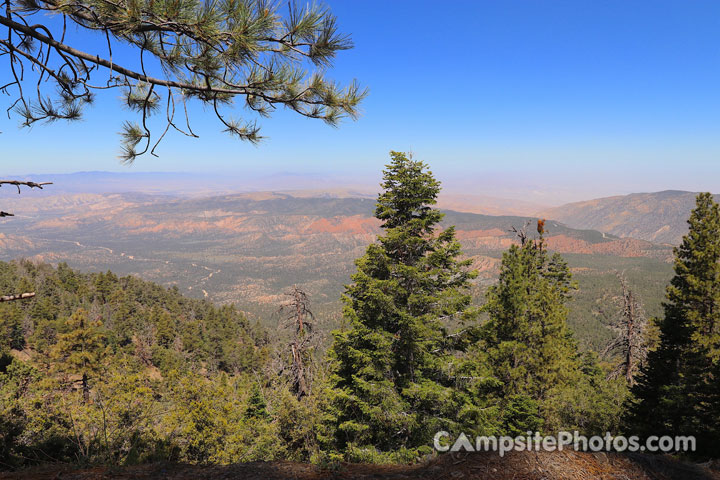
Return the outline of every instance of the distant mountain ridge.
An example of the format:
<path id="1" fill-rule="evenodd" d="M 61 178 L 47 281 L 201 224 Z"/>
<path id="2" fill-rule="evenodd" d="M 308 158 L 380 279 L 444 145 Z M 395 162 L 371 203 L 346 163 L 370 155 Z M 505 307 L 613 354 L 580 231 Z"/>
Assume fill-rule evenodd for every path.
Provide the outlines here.
<path id="1" fill-rule="evenodd" d="M 339 299 L 355 268 L 353 263 L 380 232 L 380 222 L 373 216 L 376 199 L 346 196 L 341 192 L 328 194 L 261 192 L 203 197 L 113 193 L 51 196 L 36 198 L 32 191 L 13 195 L 11 207 L 16 216 L 0 219 L 0 261 L 22 257 L 52 263 L 67 262 L 71 267 L 93 272 L 112 271 L 119 275 L 133 274 L 166 286 L 176 286 L 185 294 L 219 303 L 237 303 L 254 318 L 271 326 L 276 320 L 277 306 L 285 299 L 284 292 L 293 285 L 302 285 L 313 299 L 313 310 L 320 319 L 338 325 L 341 307 Z M 566 256 L 581 286 L 570 319 L 582 342 L 598 344 L 611 333 L 598 319 L 594 302 L 617 287 L 616 271 L 626 271 L 645 299 L 648 311 L 654 313 L 669 273 L 670 248 L 642 240 L 626 239 L 589 229 L 574 229 L 550 219 L 545 224 L 545 246 Z M 480 274 L 472 290 L 479 302 L 485 288 L 496 280 L 503 252 L 519 240 L 510 228 L 527 226 L 528 235 L 536 235 L 536 216 L 494 216 L 446 210 L 442 227 L 454 225 L 465 255 Z"/>
<path id="2" fill-rule="evenodd" d="M 552 218 L 573 228 L 596 230 L 621 237 L 630 237 L 658 243 L 678 245 L 687 231 L 687 220 L 695 204 L 696 192 L 667 190 L 653 193 L 637 193 L 626 195 L 601 198 L 592 200 L 572 203 L 540 212 L 541 216 Z M 716 201 L 720 200 L 720 195 L 715 194 Z"/>
<path id="3" fill-rule="evenodd" d="M 341 176 L 286 172 L 267 174 L 249 172 L 245 174 L 233 173 L 228 174 L 173 172 L 118 172 L 90 171 L 58 174 L 29 174 L 4 177 L 10 180 L 49 182 L 54 183 L 42 190 L 34 190 L 26 196 L 37 200 L 64 195 L 64 201 L 85 201 L 93 197 L 82 198 L 77 196 L 116 194 L 149 195 L 162 195 L 183 198 L 191 197 L 198 198 L 237 194 L 285 194 L 302 198 L 314 197 L 323 198 L 365 198 L 376 199 L 379 191 L 379 178 L 351 178 Z M 443 191 L 438 200 L 438 206 L 445 209 L 479 214 L 529 216 L 548 205 L 513 197 L 451 191 Z M 4 209 L 9 204 L 25 203 L 25 198 L 18 200 L 15 189 L 0 188 L 0 200 Z"/>

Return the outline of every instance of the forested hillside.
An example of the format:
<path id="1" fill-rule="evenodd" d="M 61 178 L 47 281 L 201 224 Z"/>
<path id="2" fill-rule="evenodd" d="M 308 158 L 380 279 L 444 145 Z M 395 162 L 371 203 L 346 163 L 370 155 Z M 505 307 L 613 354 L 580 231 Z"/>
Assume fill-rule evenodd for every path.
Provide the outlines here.
<path id="1" fill-rule="evenodd" d="M 297 283 L 312 297 L 315 314 L 328 331 L 340 324 L 342 309 L 340 297 L 354 270 L 353 262 L 380 233 L 380 222 L 373 217 L 374 199 L 305 192 L 287 193 L 259 192 L 255 193 L 189 198 L 136 194 L 78 195 L 47 196 L 36 200 L 29 195 L 11 199 L 16 218 L 1 220 L 0 261 L 24 257 L 52 263 L 65 262 L 81 271 L 112 271 L 119 275 L 133 274 L 166 286 L 176 286 L 182 294 L 219 303 L 236 303 L 253 320 L 273 329 L 279 319 L 275 313 L 285 291 Z M 545 234 L 547 248 L 565 254 L 580 286 L 570 305 L 569 321 L 583 348 L 601 349 L 611 336 L 606 326 L 620 288 L 615 273 L 625 271 L 650 316 L 659 315 L 663 290 L 671 271 L 671 248 L 636 239 L 622 239 L 593 230 L 577 230 L 548 219 Z M 480 273 L 473 283 L 474 302 L 482 302 L 485 289 L 497 279 L 502 253 L 517 240 L 512 229 L 535 224 L 537 217 L 498 216 L 446 211 L 440 228 L 454 225 L 465 255 Z"/>
<path id="2" fill-rule="evenodd" d="M 270 0 L 5 0 L 0 13 L 0 143 L 0 480 L 240 479 L 331 479 L 720 480 L 720 192 L 718 149 L 720 2 L 452 2 L 366 2 Z"/>
<path id="3" fill-rule="evenodd" d="M 402 316 L 415 322 L 397 332 L 384 332 L 385 355 L 372 340 L 369 350 L 387 360 L 397 356 L 396 368 L 429 376 L 412 388 L 429 410 L 409 414 L 423 422 L 419 428 L 403 419 L 399 428 L 414 428 L 411 444 L 403 436 L 370 448 L 364 435 L 354 442 L 343 440 L 346 417 L 359 427 L 366 423 L 380 440 L 383 421 L 371 407 L 362 419 L 354 409 L 346 410 L 339 375 L 354 377 L 362 372 L 352 351 L 367 342 L 351 332 L 360 324 L 348 323 L 331 340 L 313 320 L 311 302 L 298 290 L 284 304 L 282 331 L 270 333 L 250 322 L 232 305 L 217 307 L 207 301 L 183 297 L 176 287 L 166 288 L 131 276 L 119 278 L 114 273 L 79 273 L 61 262 L 57 267 L 23 260 L 0 264 L 0 290 L 36 292 L 30 301 L 0 303 L 2 358 L 0 370 L 0 405 L 2 409 L 2 462 L 9 467 L 57 461 L 106 462 L 126 464 L 158 460 L 200 463 L 227 463 L 285 458 L 331 464 L 342 458 L 357 461 L 414 461 L 431 452 L 427 441 L 441 425 L 491 432 L 522 428 L 584 424 L 587 431 L 598 432 L 616 422 L 624 395 L 621 381 L 606 382 L 594 356 L 581 357 L 564 326 L 559 337 L 539 337 L 534 340 L 558 345 L 569 364 L 560 363 L 549 368 L 560 368 L 575 382 L 559 384 L 553 395 L 570 395 L 563 405 L 572 407 L 572 416 L 528 390 L 546 381 L 537 376 L 526 385 L 504 393 L 495 379 L 485 384 L 456 384 L 455 375 L 477 375 L 485 367 L 503 376 L 504 359 L 481 360 L 483 346 L 495 336 L 478 330 L 481 320 L 469 294 L 472 260 L 464 260 L 449 227 L 420 254 L 416 281 L 427 285 L 427 297 L 407 297 L 392 280 L 387 286 L 400 295 L 392 303 L 409 311 Z M 372 315 L 362 321 L 374 322 L 372 300 L 365 297 L 362 269 L 354 278 L 359 308 Z M 445 351 L 442 363 L 427 356 L 415 368 L 405 360 L 433 345 Z M 403 393 L 392 414 L 397 421 L 420 407 Z M 387 237 L 399 247 L 417 237 L 419 230 L 404 227 Z M 543 246 L 533 240 L 521 251 L 550 268 Z M 399 156 L 397 169 L 423 176 L 421 163 L 408 162 Z M 444 330 L 455 331 L 461 340 L 456 346 L 437 336 Z M 444 216 L 438 210 L 428 210 L 427 232 Z M 545 277 L 537 277 L 527 288 L 552 288 Z M 559 303 L 552 321 L 564 325 L 566 310 Z M 439 271 L 454 261 L 451 284 Z M 453 404 L 437 403 L 435 398 L 453 393 Z M 387 402 L 394 397 L 392 382 L 384 388 Z M 397 215 L 391 209 L 382 219 L 392 225 Z M 360 386 L 357 401 L 372 402 Z M 388 240 L 382 237 L 368 248 L 369 253 Z M 375 253 L 365 260 L 373 276 Z M 396 192 L 390 187 L 386 200 L 391 206 Z M 368 371 L 369 379 L 393 374 Z M 408 269 L 401 254 L 397 268 Z M 587 375 L 579 372 L 581 362 L 589 369 Z M 531 372 L 540 367 L 532 361 L 527 367 Z M 348 340 L 338 343 L 345 330 Z M 323 351 L 333 345 L 328 357 Z"/>
<path id="4" fill-rule="evenodd" d="M 112 273 L 80 274 L 61 263 L 58 267 L 21 261 L 0 264 L 0 287 L 1 291 L 34 290 L 38 296 L 28 301 L 0 304 L 0 407 L 0 456 L 5 467 L 37 462 L 100 459 L 115 462 L 147 461 L 158 458 L 186 461 L 233 461 L 272 458 L 288 447 L 277 443 L 275 423 L 270 423 L 265 398 L 269 381 L 260 379 L 271 352 L 266 334 L 233 306 L 216 307 L 207 302 L 181 296 L 176 289 L 169 289 L 131 277 L 119 278 Z M 291 416 L 292 410 L 275 408 L 275 412 Z M 282 397 L 272 397 L 274 402 L 283 402 Z"/>
<path id="5" fill-rule="evenodd" d="M 37 296 L 29 301 L 0 304 L 4 332 L 8 335 L 4 347 L 19 350 L 31 349 L 34 354 L 50 359 L 53 347 L 61 335 L 73 329 L 65 323 L 72 316 L 83 316 L 104 339 L 112 354 L 133 354 L 147 364 L 166 372 L 175 366 L 183 365 L 188 368 L 236 373 L 258 365 L 263 339 L 262 328 L 251 326 L 243 314 L 231 305 L 216 307 L 208 302 L 184 297 L 174 288 L 168 289 L 132 276 L 119 278 L 111 272 L 104 273 L 82 274 L 61 263 L 55 269 L 47 264 L 37 264 L 26 261 L 18 261 L 10 263 L 0 262 L 0 291 L 35 291 Z"/>
<path id="6" fill-rule="evenodd" d="M 658 425 L 658 431 L 680 434 L 687 425 L 702 419 L 703 431 L 696 454 L 707 458 L 720 431 L 713 416 L 717 391 L 713 380 L 718 356 L 717 316 L 720 209 L 708 194 L 699 196 L 691 221 L 691 232 L 675 252 L 675 272 L 659 333 L 647 316 L 635 285 L 639 271 L 612 272 L 620 293 L 588 298 L 588 292 L 603 290 L 605 284 L 585 289 L 584 306 L 605 335 L 595 334 L 596 345 L 580 342 L 569 315 L 580 285 L 566 259 L 552 246 L 554 237 L 545 230 L 562 226 L 542 220 L 520 227 L 497 263 L 498 279 L 478 292 L 476 258 L 464 254 L 460 238 L 469 221 L 479 221 L 471 214 L 447 214 L 433 207 L 441 187 L 425 164 L 394 151 L 373 213 L 381 231 L 355 262 L 356 269 L 343 293 L 343 320 L 333 332 L 315 317 L 311 298 L 300 285 L 278 293 L 277 328 L 271 330 L 250 321 L 233 305 L 214 306 L 207 300 L 184 298 L 176 286 L 166 288 L 131 276 L 119 277 L 112 273 L 79 273 L 62 262 L 55 266 L 23 260 L 0 264 L 0 290 L 36 293 L 31 299 L 0 303 L 0 461 L 8 468 L 53 462 L 133 464 L 155 461 L 226 464 L 287 458 L 339 469 L 341 461 L 368 463 L 410 463 L 432 459 L 439 448 L 437 433 L 506 436 L 578 431 L 585 436 L 624 431 L 633 422 L 649 425 L 643 405 L 662 401 L 670 420 L 677 409 L 689 409 L 678 423 Z M 668 391 L 669 368 L 656 358 L 674 365 L 677 351 L 686 371 Z M 704 288 L 698 294 L 685 285 L 699 284 Z M 672 313 L 687 308 L 689 317 Z"/>

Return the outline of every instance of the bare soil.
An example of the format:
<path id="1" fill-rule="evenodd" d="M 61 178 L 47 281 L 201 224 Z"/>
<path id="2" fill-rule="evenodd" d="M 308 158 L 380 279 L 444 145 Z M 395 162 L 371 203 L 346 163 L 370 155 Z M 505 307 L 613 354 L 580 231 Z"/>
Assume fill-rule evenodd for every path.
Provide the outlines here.
<path id="1" fill-rule="evenodd" d="M 321 470 L 312 465 L 289 462 L 256 462 L 222 466 L 156 464 L 122 467 L 97 467 L 80 469 L 76 467 L 54 465 L 16 472 L 0 473 L 0 480 L 101 480 L 158 479 L 181 480 L 197 479 L 208 480 L 274 480 L 377 479 L 381 480 L 422 479 L 566 480 L 661 480 L 670 479 L 693 480 L 720 480 L 720 461 L 697 464 L 677 461 L 669 457 L 633 454 L 598 454 L 565 451 L 561 452 L 512 452 L 501 458 L 495 453 L 447 454 L 439 457 L 426 464 L 409 466 L 343 464 L 336 470 Z"/>

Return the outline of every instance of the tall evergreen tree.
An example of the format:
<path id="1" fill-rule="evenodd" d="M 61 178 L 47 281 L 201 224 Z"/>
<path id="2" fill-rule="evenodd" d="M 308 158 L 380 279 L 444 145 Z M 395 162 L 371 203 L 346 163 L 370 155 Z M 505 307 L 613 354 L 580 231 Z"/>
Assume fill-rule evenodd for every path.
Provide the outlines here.
<path id="1" fill-rule="evenodd" d="M 7 349 L 13 349 L 22 350 L 25 346 L 25 338 L 22 326 L 23 310 L 16 303 L 8 305 L 4 308 L 0 309 L 0 340 L 0 354 Z"/>
<path id="2" fill-rule="evenodd" d="M 336 333 L 330 355 L 332 362 L 332 419 L 335 429 L 335 446 L 342 451 L 363 446 L 387 452 L 429 445 L 436 431 L 455 429 L 465 403 L 456 389 L 453 368 L 455 362 L 445 322 L 448 318 L 469 315 L 470 296 L 466 293 L 470 281 L 477 273 L 468 270 L 469 261 L 459 259 L 461 252 L 453 227 L 437 232 L 443 214 L 433 207 L 441 186 L 423 162 L 413 160 L 403 153 L 391 152 L 392 160 L 384 172 L 383 192 L 379 195 L 375 215 L 382 223 L 383 233 L 356 262 L 357 270 L 343 297 L 347 328 Z"/>
<path id="3" fill-rule="evenodd" d="M 696 200 L 696 205 L 688 221 L 689 229 L 680 246 L 675 248 L 674 276 L 667 290 L 664 317 L 659 323 L 660 333 L 660 346 L 648 355 L 648 361 L 634 390 L 635 398 L 629 408 L 628 428 L 635 432 L 646 435 L 697 435 L 699 453 L 712 453 L 720 439 L 720 423 L 718 399 L 718 359 L 720 351 L 720 208 L 710 193 L 701 193 Z"/>
<path id="4" fill-rule="evenodd" d="M 65 321 L 68 331 L 58 336 L 58 340 L 51 350 L 51 358 L 54 362 L 56 370 L 68 378 L 79 375 L 84 402 L 88 403 L 90 392 L 90 381 L 102 372 L 104 358 L 108 355 L 105 334 L 100 330 L 101 322 L 88 320 L 88 312 L 83 309 L 79 309 Z"/>
<path id="5" fill-rule="evenodd" d="M 580 373 L 580 364 L 576 345 L 566 323 L 568 311 L 566 303 L 574 286 L 569 269 L 559 254 L 549 255 L 544 244 L 541 222 L 537 226 L 541 236 L 535 241 L 521 232 L 521 245 L 513 245 L 503 256 L 498 283 L 489 289 L 484 309 L 490 317 L 481 329 L 482 342 L 477 346 L 485 350 L 491 370 L 500 383 L 499 392 L 500 402 L 506 414 L 505 427 L 507 431 L 539 428 L 538 419 L 552 393 L 578 380 Z"/>

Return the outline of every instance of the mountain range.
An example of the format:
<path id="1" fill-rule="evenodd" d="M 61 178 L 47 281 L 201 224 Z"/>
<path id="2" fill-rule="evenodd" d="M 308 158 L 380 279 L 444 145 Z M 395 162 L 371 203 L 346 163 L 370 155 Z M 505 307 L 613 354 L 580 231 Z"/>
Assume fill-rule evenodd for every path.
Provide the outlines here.
<path id="1" fill-rule="evenodd" d="M 574 228 L 592 229 L 623 237 L 631 237 L 649 241 L 677 245 L 688 230 L 687 220 L 694 206 L 697 193 L 684 191 L 669 190 L 655 193 L 640 193 L 602 198 L 567 204 L 562 206 L 541 211 L 539 215 L 556 220 Z M 720 195 L 715 195 L 716 201 L 720 199 Z"/>
<path id="2" fill-rule="evenodd" d="M 169 286 L 176 286 L 187 294 L 221 303 L 233 302 L 266 325 L 278 321 L 275 314 L 287 290 L 294 284 L 301 285 L 310 294 L 317 315 L 332 326 L 340 322 L 340 297 L 354 270 L 353 262 L 380 231 L 380 223 L 373 217 L 375 196 L 357 192 L 312 190 L 301 192 L 261 192 L 208 196 L 184 196 L 146 193 L 70 194 L 39 197 L 30 192 L 1 199 L 3 208 L 17 215 L 0 220 L 0 260 L 22 257 L 54 263 L 63 262 L 86 271 L 111 270 L 119 274 L 133 274 Z M 603 323 L 618 291 L 616 272 L 624 271 L 643 299 L 649 314 L 658 314 L 663 290 L 670 274 L 671 247 L 646 240 L 627 238 L 596 230 L 575 228 L 551 219 L 545 223 L 547 248 L 564 254 L 581 286 L 572 307 L 571 321 L 582 343 L 597 346 L 612 335 Z M 472 294 L 480 301 L 485 289 L 496 279 L 503 251 L 518 240 L 514 229 L 525 229 L 534 235 L 537 216 L 492 215 L 446 210 L 443 226 L 454 225 L 465 254 L 480 273 Z"/>

